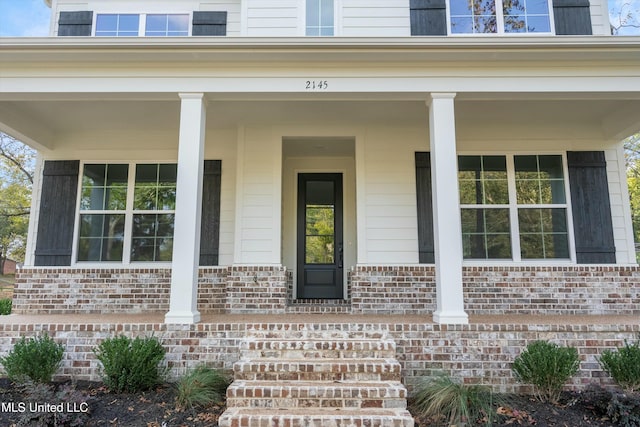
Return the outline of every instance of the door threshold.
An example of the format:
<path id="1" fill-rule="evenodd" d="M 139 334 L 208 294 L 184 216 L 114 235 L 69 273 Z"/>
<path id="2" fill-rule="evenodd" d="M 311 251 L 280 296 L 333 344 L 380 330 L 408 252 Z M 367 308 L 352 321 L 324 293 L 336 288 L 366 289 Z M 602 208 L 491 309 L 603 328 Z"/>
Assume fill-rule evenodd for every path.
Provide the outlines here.
<path id="1" fill-rule="evenodd" d="M 339 299 L 297 299 L 295 300 L 289 300 L 286 309 L 287 313 L 351 313 L 351 300 Z"/>

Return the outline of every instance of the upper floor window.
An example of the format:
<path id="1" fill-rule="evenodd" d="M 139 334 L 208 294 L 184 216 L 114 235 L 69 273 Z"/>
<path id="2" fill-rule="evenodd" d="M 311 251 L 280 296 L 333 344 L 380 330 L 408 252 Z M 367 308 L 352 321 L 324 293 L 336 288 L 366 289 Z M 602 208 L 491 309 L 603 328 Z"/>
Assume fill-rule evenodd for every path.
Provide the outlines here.
<path id="1" fill-rule="evenodd" d="M 450 30 L 451 34 L 512 33 L 550 33 L 551 29 L 549 0 L 450 0 Z"/>
<path id="2" fill-rule="evenodd" d="M 189 24 L 189 15 L 185 14 L 148 14 L 146 17 L 146 23 L 145 36 L 188 36 Z"/>
<path id="3" fill-rule="evenodd" d="M 306 36 L 334 36 L 334 0 L 306 0 Z"/>
<path id="4" fill-rule="evenodd" d="M 107 37 L 133 37 L 143 34 L 146 36 L 189 36 L 189 14 L 150 14 L 142 15 L 143 20 L 139 14 L 98 14 L 96 18 L 96 26 L 95 35 Z"/>
<path id="5" fill-rule="evenodd" d="M 98 14 L 96 18 L 96 27 L 95 36 L 118 37 L 138 36 L 139 32 L 139 15 L 135 14 Z"/>

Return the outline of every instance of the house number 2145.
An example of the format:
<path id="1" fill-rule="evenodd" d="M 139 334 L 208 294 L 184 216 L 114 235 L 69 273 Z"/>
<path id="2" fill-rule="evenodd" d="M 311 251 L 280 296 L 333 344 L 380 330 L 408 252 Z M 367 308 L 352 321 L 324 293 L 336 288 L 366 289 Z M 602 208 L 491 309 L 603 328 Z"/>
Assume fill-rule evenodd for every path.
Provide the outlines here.
<path id="1" fill-rule="evenodd" d="M 327 80 L 307 80 L 305 83 L 305 89 L 308 90 L 327 90 L 329 85 Z"/>

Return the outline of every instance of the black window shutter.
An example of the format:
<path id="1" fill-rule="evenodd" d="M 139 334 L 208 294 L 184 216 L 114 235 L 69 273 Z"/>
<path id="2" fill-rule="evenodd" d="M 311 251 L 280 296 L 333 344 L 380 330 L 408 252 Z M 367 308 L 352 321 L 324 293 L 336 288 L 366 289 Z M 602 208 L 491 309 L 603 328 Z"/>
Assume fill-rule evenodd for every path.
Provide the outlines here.
<path id="1" fill-rule="evenodd" d="M 419 263 L 435 263 L 434 236 L 432 198 L 430 156 L 430 152 L 415 152 L 416 174 L 416 189 L 417 207 L 418 229 L 419 253 Z"/>
<path id="2" fill-rule="evenodd" d="M 201 229 L 200 252 L 199 266 L 213 266 L 218 265 L 219 249 L 220 209 L 221 175 L 221 160 L 205 160 L 204 166 Z"/>
<path id="3" fill-rule="evenodd" d="M 605 155 L 603 151 L 580 151 L 567 153 L 568 169 L 572 206 L 577 262 L 587 264 L 600 263 L 607 264 L 616 262 L 615 247 L 611 214 Z"/>
<path id="4" fill-rule="evenodd" d="M 227 11 L 193 11 L 193 21 L 192 36 L 226 36 L 227 18 Z"/>
<path id="5" fill-rule="evenodd" d="M 42 182 L 42 190 L 39 215 L 35 257 L 35 266 L 71 266 L 71 258 L 78 182 L 79 166 L 79 161 L 45 161 Z"/>
<path id="6" fill-rule="evenodd" d="M 423 35 L 434 36 L 447 35 L 446 12 L 446 0 L 410 0 L 410 13 L 411 35 L 414 36 Z"/>
<path id="7" fill-rule="evenodd" d="M 73 12 L 60 12 L 59 19 L 58 36 L 91 36 L 92 34 L 93 11 L 75 11 Z"/>
<path id="8" fill-rule="evenodd" d="M 553 7 L 556 35 L 592 35 L 592 25 L 590 11 L 590 5 L 589 0 L 553 0 Z"/>

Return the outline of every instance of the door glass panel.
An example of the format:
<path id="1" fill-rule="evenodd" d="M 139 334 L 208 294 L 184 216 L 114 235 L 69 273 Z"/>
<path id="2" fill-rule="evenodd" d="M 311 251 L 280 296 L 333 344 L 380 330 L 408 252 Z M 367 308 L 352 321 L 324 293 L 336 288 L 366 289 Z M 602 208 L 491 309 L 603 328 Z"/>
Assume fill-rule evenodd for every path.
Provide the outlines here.
<path id="1" fill-rule="evenodd" d="M 335 216 L 334 193 L 334 183 L 325 181 L 307 181 L 306 186 L 305 217 L 306 224 L 305 231 L 305 264 L 333 264 L 335 259 Z"/>

